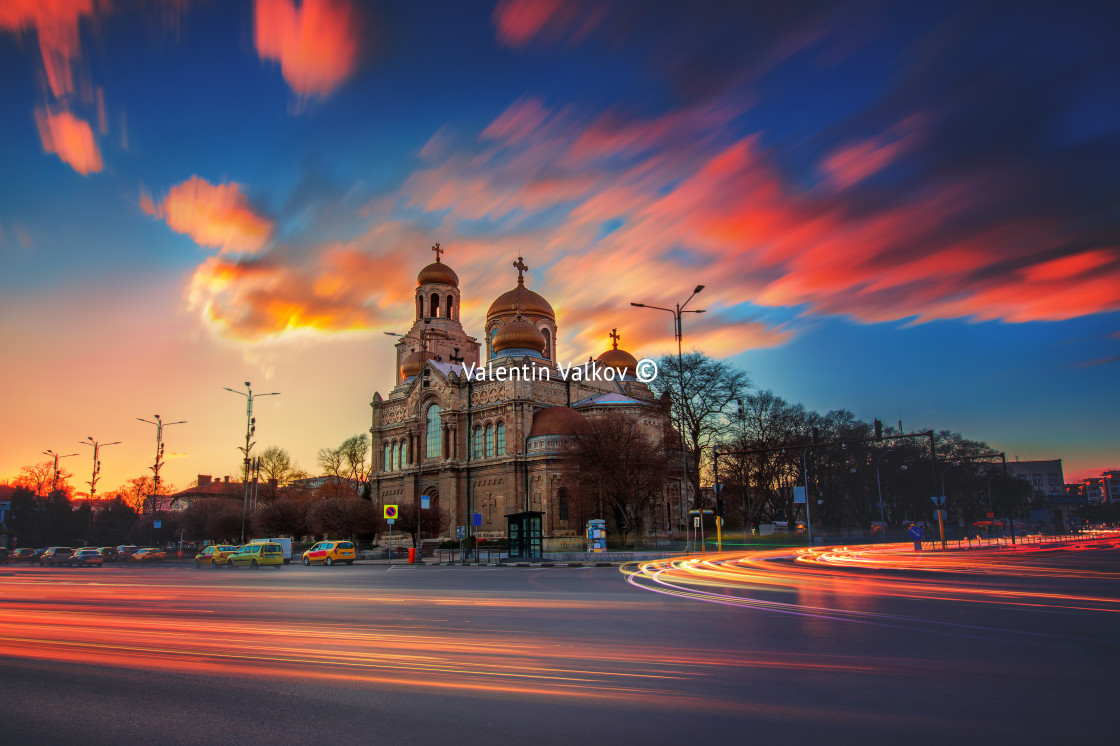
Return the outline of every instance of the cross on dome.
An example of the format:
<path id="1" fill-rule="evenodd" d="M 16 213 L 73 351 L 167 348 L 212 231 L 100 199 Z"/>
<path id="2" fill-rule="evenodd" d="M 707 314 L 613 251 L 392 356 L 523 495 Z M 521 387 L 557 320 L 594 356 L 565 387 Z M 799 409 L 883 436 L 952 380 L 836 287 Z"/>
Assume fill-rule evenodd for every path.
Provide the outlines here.
<path id="1" fill-rule="evenodd" d="M 523 273 L 530 268 L 523 262 L 523 257 L 519 256 L 517 261 L 512 264 L 518 271 L 518 283 L 523 285 Z"/>
<path id="2" fill-rule="evenodd" d="M 440 248 L 440 243 L 436 242 L 431 250 L 433 250 L 436 254 L 436 262 L 439 263 L 441 262 L 440 255 L 446 251 Z"/>
<path id="3" fill-rule="evenodd" d="M 615 328 L 607 335 L 612 339 L 613 345 L 613 349 L 618 349 L 618 343 L 622 336 L 617 333 L 617 328 Z"/>

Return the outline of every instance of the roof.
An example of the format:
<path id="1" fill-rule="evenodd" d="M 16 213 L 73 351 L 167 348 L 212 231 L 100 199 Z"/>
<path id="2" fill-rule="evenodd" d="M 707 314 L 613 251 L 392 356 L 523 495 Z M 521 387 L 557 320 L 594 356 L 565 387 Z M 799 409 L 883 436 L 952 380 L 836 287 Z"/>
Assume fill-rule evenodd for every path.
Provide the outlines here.
<path id="1" fill-rule="evenodd" d="M 582 414 L 570 408 L 561 406 L 551 406 L 537 411 L 534 415 L 531 429 L 527 438 L 549 435 L 573 435 L 586 434 L 591 430 L 589 424 Z"/>
<path id="2" fill-rule="evenodd" d="M 594 395 L 583 399 L 573 404 L 573 408 L 592 406 L 609 406 L 613 405 L 628 406 L 655 406 L 654 404 L 636 399 L 620 393 L 608 392 Z"/>

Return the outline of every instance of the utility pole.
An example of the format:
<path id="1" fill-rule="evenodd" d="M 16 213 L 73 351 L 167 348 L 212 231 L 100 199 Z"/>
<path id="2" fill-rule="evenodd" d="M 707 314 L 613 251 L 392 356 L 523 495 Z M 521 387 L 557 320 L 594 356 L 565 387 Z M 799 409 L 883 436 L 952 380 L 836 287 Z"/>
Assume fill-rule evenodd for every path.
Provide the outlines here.
<path id="1" fill-rule="evenodd" d="M 164 427 L 178 424 L 185 424 L 187 421 L 181 421 L 166 423 L 163 422 L 160 415 L 156 414 L 153 421 L 140 418 L 135 418 L 139 421 L 155 425 L 157 429 L 157 438 L 154 467 L 149 467 L 153 472 L 153 489 L 149 499 L 153 520 L 156 512 L 156 499 L 159 494 L 160 479 L 159 472 L 163 463 L 164 445 L 162 435 L 162 431 Z"/>
<path id="2" fill-rule="evenodd" d="M 86 441 L 79 441 L 81 444 L 93 447 L 93 467 L 91 479 L 88 483 L 90 488 L 89 493 L 89 506 L 90 510 L 89 523 L 87 527 L 87 543 L 90 543 L 92 530 L 93 501 L 95 497 L 96 488 L 96 484 L 99 479 L 101 468 L 99 457 L 99 448 L 122 443 L 120 442 L 103 443 L 96 442 L 92 436 L 88 436 Z"/>
<path id="3" fill-rule="evenodd" d="M 247 391 L 236 390 L 226 387 L 222 387 L 227 391 L 247 397 L 247 420 L 245 442 L 244 448 L 238 448 L 243 454 L 244 471 L 243 490 L 243 509 L 241 539 L 241 543 L 244 544 L 245 536 L 245 527 L 249 495 L 249 478 L 251 466 L 250 452 L 255 443 L 250 440 L 255 432 L 255 419 L 252 414 L 254 397 L 279 395 L 280 391 L 253 395 L 250 382 L 244 381 Z"/>
<path id="4" fill-rule="evenodd" d="M 59 477 L 59 467 L 58 463 L 60 459 L 80 455 L 76 453 L 74 454 L 60 455 L 50 449 L 41 453 L 53 457 L 53 470 L 52 487 L 51 492 L 48 498 L 48 520 L 47 543 L 49 544 L 52 537 L 53 529 L 53 519 L 54 507 L 53 505 L 54 495 L 57 490 L 57 485 Z"/>

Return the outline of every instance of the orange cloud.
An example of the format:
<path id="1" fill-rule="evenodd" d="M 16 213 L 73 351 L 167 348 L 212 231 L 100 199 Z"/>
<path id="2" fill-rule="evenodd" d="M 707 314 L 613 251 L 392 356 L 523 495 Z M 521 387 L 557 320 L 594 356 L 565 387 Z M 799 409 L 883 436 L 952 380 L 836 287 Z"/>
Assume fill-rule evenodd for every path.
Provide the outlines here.
<path id="1" fill-rule="evenodd" d="M 221 253 L 242 252 L 256 252 L 263 248 L 271 235 L 273 223 L 253 209 L 238 183 L 213 185 L 197 176 L 173 187 L 158 208 L 146 191 L 140 194 L 140 207 L 145 213 L 164 219 L 169 227 L 176 232 L 188 235 L 201 246 L 218 248 Z"/>
<path id="2" fill-rule="evenodd" d="M 504 45 L 521 49 L 535 38 L 545 37 L 551 40 L 565 39 L 573 42 L 581 40 L 594 30 L 603 20 L 607 8 L 602 5 L 592 7 L 578 0 L 503 0 L 495 7 L 492 17 L 498 40 Z"/>
<path id="3" fill-rule="evenodd" d="M 94 0 L 5 0 L 0 5 L 0 29 L 19 33 L 32 30 L 36 31 L 48 83 L 54 96 L 60 98 L 73 93 L 73 79 L 71 66 L 80 56 L 79 23 L 83 16 L 92 16 L 94 11 Z"/>
<path id="4" fill-rule="evenodd" d="M 298 8 L 292 0 L 257 0 L 255 6 L 255 45 L 260 58 L 279 61 L 284 79 L 296 93 L 305 96 L 325 96 L 335 89 L 353 72 L 358 57 L 358 41 L 355 33 L 357 16 L 349 0 L 304 0 Z"/>
<path id="5" fill-rule="evenodd" d="M 54 112 L 40 109 L 36 111 L 36 120 L 39 133 L 45 152 L 56 154 L 76 171 L 84 176 L 92 172 L 99 172 L 102 168 L 101 156 L 89 123 L 66 111 Z"/>

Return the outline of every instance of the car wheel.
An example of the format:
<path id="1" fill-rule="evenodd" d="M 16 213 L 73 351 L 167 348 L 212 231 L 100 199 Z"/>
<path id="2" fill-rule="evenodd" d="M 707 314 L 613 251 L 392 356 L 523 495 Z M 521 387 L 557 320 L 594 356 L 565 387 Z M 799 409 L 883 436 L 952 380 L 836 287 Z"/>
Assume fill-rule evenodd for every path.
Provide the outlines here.
<path id="1" fill-rule="evenodd" d="M 259 565 L 257 561 L 255 559 L 251 561 L 251 568 L 255 570 L 259 569 Z"/>
<path id="2" fill-rule="evenodd" d="M 277 569 L 281 569 L 283 567 L 283 563 L 280 563 L 273 566 Z"/>
<path id="3" fill-rule="evenodd" d="M 200 569 L 201 565 L 201 563 L 197 560 L 195 560 L 194 564 L 196 569 Z"/>
<path id="4" fill-rule="evenodd" d="M 227 566 L 230 570 L 234 569 L 234 563 L 232 559 L 227 560 Z"/>
<path id="5" fill-rule="evenodd" d="M 310 565 L 310 560 L 307 556 L 303 558 L 303 563 L 306 567 Z"/>
<path id="6" fill-rule="evenodd" d="M 348 566 L 352 566 L 354 563 L 353 559 L 352 560 L 346 561 L 346 563 Z"/>
<path id="7" fill-rule="evenodd" d="M 333 566 L 334 562 L 332 557 L 327 557 L 324 563 L 328 566 Z"/>

